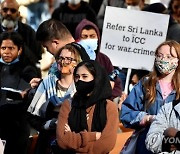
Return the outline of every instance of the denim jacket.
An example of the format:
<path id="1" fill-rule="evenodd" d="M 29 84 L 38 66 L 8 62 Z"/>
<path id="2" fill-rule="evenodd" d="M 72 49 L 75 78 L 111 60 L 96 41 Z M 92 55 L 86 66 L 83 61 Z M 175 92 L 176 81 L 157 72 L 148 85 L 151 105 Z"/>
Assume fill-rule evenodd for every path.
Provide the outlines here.
<path id="1" fill-rule="evenodd" d="M 128 96 L 125 100 L 122 105 L 120 119 L 124 126 L 130 128 L 137 129 L 135 130 L 142 128 L 139 124 L 143 117 L 148 114 L 153 115 L 157 115 L 157 114 L 161 107 L 163 105 L 166 103 L 171 102 L 175 99 L 176 95 L 176 93 L 174 89 L 164 101 L 163 98 L 160 87 L 159 83 L 157 81 L 156 88 L 156 98 L 154 103 L 147 109 L 145 109 L 145 102 L 144 95 L 145 91 L 142 84 L 144 80 L 140 80 L 134 87 Z M 139 135 L 137 147 L 138 147 L 137 150 L 141 152 L 136 152 L 139 153 L 148 153 L 148 151 L 146 151 L 145 142 L 146 135 L 148 131 L 149 127 L 148 125 L 145 130 Z M 138 146 L 139 144 L 139 148 Z"/>

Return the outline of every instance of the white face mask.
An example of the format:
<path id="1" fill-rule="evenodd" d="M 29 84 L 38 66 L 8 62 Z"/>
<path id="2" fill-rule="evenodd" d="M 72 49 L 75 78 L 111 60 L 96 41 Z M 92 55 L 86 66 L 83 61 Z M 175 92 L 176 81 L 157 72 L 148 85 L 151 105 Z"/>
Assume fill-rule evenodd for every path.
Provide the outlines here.
<path id="1" fill-rule="evenodd" d="M 140 10 L 140 8 L 137 4 L 136 6 L 129 5 L 128 4 L 127 9 L 132 10 Z"/>
<path id="2" fill-rule="evenodd" d="M 4 19 L 2 22 L 2 26 L 9 29 L 14 28 L 16 26 L 16 22 L 12 20 L 10 20 Z"/>
<path id="3" fill-rule="evenodd" d="M 82 0 L 68 0 L 69 3 L 75 5 L 79 4 L 81 1 Z"/>

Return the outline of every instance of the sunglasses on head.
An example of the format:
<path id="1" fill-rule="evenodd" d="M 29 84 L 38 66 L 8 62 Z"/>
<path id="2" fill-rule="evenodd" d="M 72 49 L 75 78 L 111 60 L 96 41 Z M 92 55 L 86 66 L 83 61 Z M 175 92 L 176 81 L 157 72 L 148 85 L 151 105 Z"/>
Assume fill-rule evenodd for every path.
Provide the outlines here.
<path id="1" fill-rule="evenodd" d="M 3 8 L 3 10 L 2 8 L 3 12 L 7 13 L 8 11 L 9 9 L 11 13 L 16 13 L 18 11 L 14 8 Z"/>

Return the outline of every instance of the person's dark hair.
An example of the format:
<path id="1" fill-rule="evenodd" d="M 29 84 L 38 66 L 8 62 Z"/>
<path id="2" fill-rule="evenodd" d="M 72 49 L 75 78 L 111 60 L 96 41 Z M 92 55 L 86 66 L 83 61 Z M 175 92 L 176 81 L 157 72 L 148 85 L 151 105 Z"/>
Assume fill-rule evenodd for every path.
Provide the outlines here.
<path id="1" fill-rule="evenodd" d="M 50 19 L 48 20 L 47 20 L 41 23 L 37 30 L 36 35 L 36 39 L 41 42 L 45 42 L 53 39 L 57 39 L 66 40 L 71 37 L 72 37 L 71 33 L 69 31 L 64 24 L 63 24 L 59 21 L 54 19 Z"/>
<path id="2" fill-rule="evenodd" d="M 160 13 L 164 14 L 167 13 L 167 10 L 165 6 L 161 3 L 155 3 L 148 5 L 143 8 L 143 11 L 151 12 L 156 13 Z"/>
<path id="3" fill-rule="evenodd" d="M 87 26 L 83 27 L 83 31 L 85 28 L 86 30 L 95 29 L 92 25 L 85 25 Z"/>
<path id="4" fill-rule="evenodd" d="M 78 68 L 82 66 L 85 66 L 88 70 L 93 76 L 95 79 L 96 75 L 96 71 L 94 67 L 91 63 L 87 62 L 83 63 L 80 63 L 78 66 Z M 74 74 L 75 77 L 76 75 L 77 69 L 75 69 Z"/>
<path id="5" fill-rule="evenodd" d="M 7 39 L 11 40 L 12 40 L 12 42 L 18 47 L 18 51 L 20 48 L 23 48 L 24 44 L 23 40 L 21 36 L 21 35 L 16 32 L 4 32 L 0 34 L 0 46 L 2 44 L 3 40 L 9 40 Z"/>
<path id="6" fill-rule="evenodd" d="M 90 73 L 92 72 L 93 77 L 94 75 L 95 85 L 93 91 L 88 101 L 87 106 L 91 106 L 94 103 L 100 100 L 102 100 L 110 98 L 112 94 L 112 89 L 110 83 L 109 78 L 106 71 L 105 70 L 100 64 L 95 61 L 91 60 L 87 60 L 89 61 L 84 61 L 78 64 L 74 71 L 73 75 L 75 76 L 78 68 L 83 65 L 87 67 L 87 68 Z M 102 90 L 103 88 L 103 92 Z"/>

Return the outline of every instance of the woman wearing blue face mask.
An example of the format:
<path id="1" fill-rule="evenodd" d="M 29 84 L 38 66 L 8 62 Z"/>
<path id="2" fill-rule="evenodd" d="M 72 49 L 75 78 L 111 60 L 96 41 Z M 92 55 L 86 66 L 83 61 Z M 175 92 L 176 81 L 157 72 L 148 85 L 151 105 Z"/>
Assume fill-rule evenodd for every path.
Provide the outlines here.
<path id="1" fill-rule="evenodd" d="M 155 58 L 154 67 L 153 71 L 139 81 L 134 87 L 122 105 L 122 112 L 120 118 L 125 127 L 132 128 L 136 130 L 144 129 L 140 134 L 137 141 L 136 152 L 138 154 L 144 153 L 149 154 L 153 152 L 147 150 L 145 144 L 145 139 L 151 123 L 157 114 L 160 108 L 166 103 L 172 102 L 174 100 L 178 100 L 180 97 L 180 79 L 179 81 L 180 73 L 180 60 L 179 62 L 180 54 L 180 46 L 178 42 L 172 41 L 166 41 L 158 46 L 155 52 Z"/>

